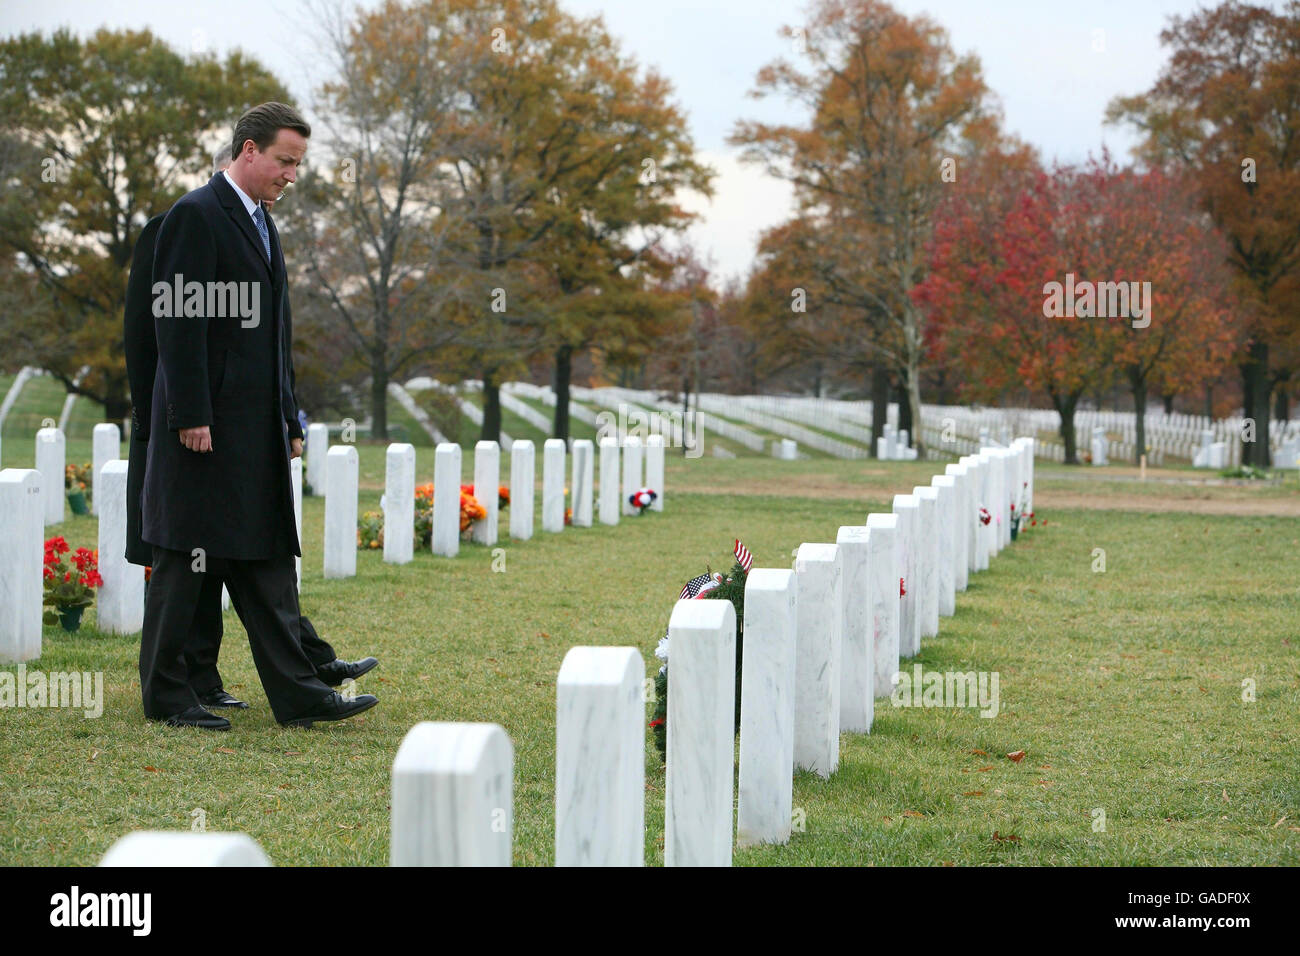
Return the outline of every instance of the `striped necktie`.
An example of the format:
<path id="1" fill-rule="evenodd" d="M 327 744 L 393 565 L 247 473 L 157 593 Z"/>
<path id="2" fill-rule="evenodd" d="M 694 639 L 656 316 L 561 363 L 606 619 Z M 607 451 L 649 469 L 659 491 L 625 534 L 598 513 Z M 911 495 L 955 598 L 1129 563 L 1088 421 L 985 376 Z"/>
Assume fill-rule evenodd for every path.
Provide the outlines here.
<path id="1" fill-rule="evenodd" d="M 255 207 L 253 214 L 253 218 L 262 240 L 269 263 L 271 258 L 271 249 L 268 230 L 265 221 L 264 211 L 262 206 L 259 202 Z"/>

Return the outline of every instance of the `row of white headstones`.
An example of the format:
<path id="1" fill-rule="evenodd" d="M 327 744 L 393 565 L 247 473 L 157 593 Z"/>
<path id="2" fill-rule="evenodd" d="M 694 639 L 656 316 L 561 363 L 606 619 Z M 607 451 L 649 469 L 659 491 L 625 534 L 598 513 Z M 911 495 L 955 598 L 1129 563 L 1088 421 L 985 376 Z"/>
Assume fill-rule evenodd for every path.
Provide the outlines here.
<path id="1" fill-rule="evenodd" d="M 1012 506 L 1032 514 L 1033 438 L 965 457 L 908 495 L 894 496 L 892 514 L 869 514 L 865 524 L 839 527 L 835 543 L 806 543 L 797 548 L 793 570 L 753 568 L 746 577 L 738 794 L 733 817 L 736 618 L 731 601 L 678 600 L 669 619 L 670 682 L 664 847 L 666 865 L 730 866 L 734 847 L 791 840 L 793 775 L 800 768 L 828 777 L 838 769 L 840 733 L 870 733 L 876 699 L 890 696 L 901 659 L 919 654 L 922 637 L 937 635 L 941 616 L 955 614 L 956 595 L 1011 539 Z M 636 867 L 644 862 L 645 731 L 646 675 L 642 655 L 633 647 L 574 647 L 567 652 L 557 678 L 555 864 Z M 510 865 L 513 853 L 513 746 L 504 728 L 494 723 L 420 722 L 407 733 L 392 764 L 391 865 Z M 104 865 L 269 865 L 266 856 L 248 835 L 153 832 L 124 836 L 104 856 Z"/>
<path id="2" fill-rule="evenodd" d="M 0 469 L 0 661 L 28 661 L 41 654 L 43 540 L 45 527 L 65 520 L 66 439 L 59 428 L 42 428 L 36 435 L 35 469 Z M 96 627 L 105 633 L 132 634 L 142 630 L 144 607 L 144 570 L 126 561 L 127 461 L 120 458 L 121 437 L 118 425 L 103 423 L 93 429 L 92 509 L 98 514 L 99 571 L 103 581 L 96 598 Z M 352 577 L 356 574 L 359 458 L 354 444 L 330 445 L 324 425 L 309 426 L 307 467 L 310 485 L 325 493 L 323 572 L 325 578 Z M 638 510 L 628 499 L 643 486 L 658 493 L 651 510 L 664 510 L 664 438 L 632 436 L 602 438 L 600 444 L 599 521 L 610 526 Z M 413 445 L 398 443 L 387 448 L 384 504 L 385 528 L 409 528 L 409 533 L 387 533 L 384 538 L 384 561 L 401 564 L 413 561 L 416 460 Z M 432 547 L 435 554 L 455 557 L 460 545 L 461 446 L 445 442 L 435 449 Z M 487 514 L 472 527 L 471 540 L 488 546 L 498 542 L 500 447 L 495 441 L 480 441 L 474 451 L 473 473 L 476 496 Z M 535 455 L 532 441 L 515 441 L 511 453 L 510 537 L 520 540 L 532 538 L 534 528 Z M 559 532 L 565 528 L 567 453 L 565 441 L 549 438 L 543 447 L 542 531 Z M 573 441 L 570 497 L 573 525 L 587 528 L 593 521 L 595 447 L 591 440 Z M 295 518 L 300 541 L 302 533 L 302 459 L 294 459 L 290 464 Z M 298 580 L 301 585 L 301 558 L 297 559 Z"/>

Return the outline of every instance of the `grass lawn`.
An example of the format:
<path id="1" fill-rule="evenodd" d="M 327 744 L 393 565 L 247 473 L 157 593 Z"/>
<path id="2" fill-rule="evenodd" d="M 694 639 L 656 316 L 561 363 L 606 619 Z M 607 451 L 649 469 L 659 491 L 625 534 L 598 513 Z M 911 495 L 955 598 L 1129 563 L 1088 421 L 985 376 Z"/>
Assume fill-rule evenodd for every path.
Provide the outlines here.
<path id="1" fill-rule="evenodd" d="M 1300 533 L 1294 518 L 1051 507 L 1037 504 L 1046 525 L 1031 529 L 978 576 L 916 660 L 928 671 L 998 671 L 1001 713 L 987 720 L 975 710 L 903 709 L 878 700 L 872 734 L 842 736 L 840 770 L 829 780 L 796 774 L 793 798 L 807 825 L 787 846 L 737 850 L 736 864 L 1300 864 L 1300 783 L 1295 754 L 1300 695 L 1296 562 Z M 139 639 L 98 635 L 92 614 L 76 636 L 46 627 L 43 656 L 28 669 L 103 671 L 106 702 L 100 719 L 58 710 L 0 710 L 0 864 L 95 864 L 113 840 L 134 829 L 189 829 L 194 808 L 205 810 L 208 830 L 247 831 L 277 864 L 385 865 L 388 859 L 390 765 L 404 733 L 420 720 L 495 721 L 506 729 L 515 745 L 515 863 L 544 866 L 553 860 L 555 681 L 565 651 L 574 645 L 635 645 L 654 673 L 653 651 L 682 583 L 705 568 L 729 566 L 732 538 L 742 538 L 760 566 L 787 566 L 803 541 L 833 541 L 838 525 L 857 524 L 942 468 L 937 463 L 686 459 L 669 455 L 665 512 L 518 542 L 505 540 L 506 570 L 494 574 L 489 549 L 465 544 L 454 561 L 422 554 L 410 566 L 388 567 L 377 552 L 360 553 L 356 579 L 325 582 L 321 576 L 322 498 L 306 501 L 303 608 L 345 658 L 376 654 L 383 663 L 359 684 L 381 704 L 359 719 L 309 730 L 281 730 L 270 716 L 240 623 L 229 613 L 222 667 L 228 689 L 251 702 L 228 735 L 163 728 L 142 719 L 136 664 Z M 662 864 L 664 771 L 646 733 L 646 861 Z M 385 449 L 362 444 L 362 511 L 378 507 Z M 96 521 L 84 516 L 46 531 L 94 547 Z M 1090 476 L 1081 470 L 1037 485 L 1043 497 Z M 1300 496 L 1294 482 L 1286 492 L 1260 488 L 1260 502 L 1282 505 Z M 1089 482 L 1096 496 L 1129 496 L 1129 482 Z M 419 479 L 432 477 L 432 453 L 420 449 Z M 1253 494 L 1256 490 L 1202 488 L 1197 494 Z M 1105 550 L 1105 572 L 1093 571 L 1098 547 Z M 1254 682 L 1255 701 L 1242 701 L 1246 679 Z"/>

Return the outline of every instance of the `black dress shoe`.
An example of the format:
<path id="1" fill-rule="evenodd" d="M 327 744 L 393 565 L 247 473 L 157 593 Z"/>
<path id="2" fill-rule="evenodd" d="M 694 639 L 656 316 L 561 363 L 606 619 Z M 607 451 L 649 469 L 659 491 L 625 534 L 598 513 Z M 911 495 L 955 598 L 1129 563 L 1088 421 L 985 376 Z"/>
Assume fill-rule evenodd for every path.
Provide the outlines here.
<path id="1" fill-rule="evenodd" d="M 323 698 L 320 704 L 308 713 L 284 722 L 283 727 L 311 727 L 315 722 L 344 720 L 363 712 L 378 704 L 378 699 L 373 695 L 360 695 L 350 700 L 335 692 Z"/>
<path id="2" fill-rule="evenodd" d="M 355 662 L 349 662 L 337 659 L 319 667 L 317 671 L 317 677 L 329 686 L 338 686 L 348 679 L 354 680 L 368 672 L 378 665 L 378 660 L 373 657 L 367 657 Z"/>
<path id="3" fill-rule="evenodd" d="M 247 709 L 249 705 L 231 695 L 223 689 L 219 688 L 206 694 L 199 695 L 200 703 L 207 708 L 230 708 Z"/>
<path id="4" fill-rule="evenodd" d="M 230 729 L 231 725 L 227 719 L 213 714 L 199 706 L 193 706 L 180 713 L 170 716 L 163 721 L 167 726 L 178 727 L 196 727 L 204 729 L 225 731 Z"/>

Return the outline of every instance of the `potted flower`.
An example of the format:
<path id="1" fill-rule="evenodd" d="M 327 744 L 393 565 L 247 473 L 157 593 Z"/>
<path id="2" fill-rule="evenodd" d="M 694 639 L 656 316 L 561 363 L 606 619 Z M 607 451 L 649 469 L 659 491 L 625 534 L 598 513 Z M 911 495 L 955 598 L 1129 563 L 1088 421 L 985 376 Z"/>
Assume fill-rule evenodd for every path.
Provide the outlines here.
<path id="1" fill-rule="evenodd" d="M 84 609 L 94 603 L 94 589 L 103 585 L 103 581 L 97 569 L 97 552 L 78 547 L 66 564 L 63 556 L 71 550 L 63 537 L 59 536 L 45 541 L 44 566 L 44 604 L 47 608 L 43 615 L 43 622 L 48 625 L 59 623 L 68 632 L 78 631 Z"/>
<path id="2" fill-rule="evenodd" d="M 382 511 L 366 511 L 358 518 L 357 543 L 358 549 L 378 549 L 384 547 L 384 516 Z"/>
<path id="3" fill-rule="evenodd" d="M 91 465 L 87 463 L 79 467 L 70 463 L 65 468 L 65 486 L 69 505 L 74 514 L 85 515 L 90 512 L 89 503 L 91 476 Z"/>
<path id="4" fill-rule="evenodd" d="M 641 488 L 629 496 L 629 504 L 633 507 L 637 508 L 637 514 L 639 515 L 644 513 L 658 497 L 656 492 L 649 488 Z"/>

